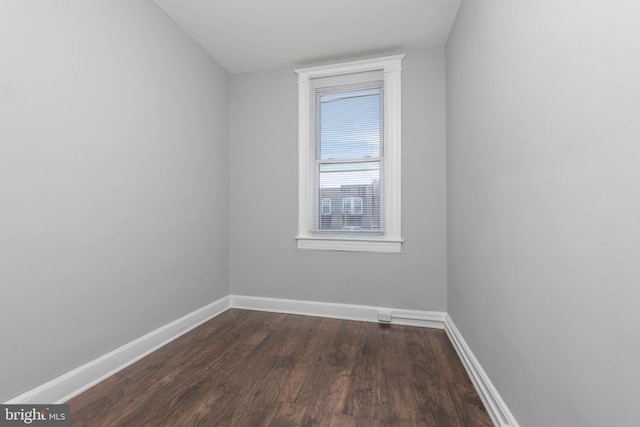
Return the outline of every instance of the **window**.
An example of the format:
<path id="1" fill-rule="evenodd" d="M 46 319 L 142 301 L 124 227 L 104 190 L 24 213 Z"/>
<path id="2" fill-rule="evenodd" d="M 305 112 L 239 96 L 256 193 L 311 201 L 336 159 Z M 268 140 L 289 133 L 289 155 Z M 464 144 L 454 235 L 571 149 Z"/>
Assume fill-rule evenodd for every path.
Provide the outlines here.
<path id="1" fill-rule="evenodd" d="M 332 214 L 331 203 L 331 199 L 329 198 L 323 198 L 322 201 L 322 214 L 323 216 L 327 216 Z"/>
<path id="2" fill-rule="evenodd" d="M 343 214 L 350 215 L 363 215 L 363 198 L 348 197 L 343 199 Z"/>
<path id="3" fill-rule="evenodd" d="M 298 248 L 399 253 L 401 249 L 400 138 L 400 80 L 402 55 L 357 61 L 334 65 L 314 67 L 297 70 L 299 87 L 299 207 Z M 342 209 L 331 210 L 331 201 L 342 204 Z"/>

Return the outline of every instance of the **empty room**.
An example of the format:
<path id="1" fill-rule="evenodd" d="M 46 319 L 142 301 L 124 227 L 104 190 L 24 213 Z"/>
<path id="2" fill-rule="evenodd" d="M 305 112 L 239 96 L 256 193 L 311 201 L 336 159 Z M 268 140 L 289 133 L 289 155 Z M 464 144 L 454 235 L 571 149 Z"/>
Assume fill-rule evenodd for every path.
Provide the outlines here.
<path id="1" fill-rule="evenodd" d="M 580 0 L 0 0 L 0 426 L 417 426 L 639 426 L 640 354 L 640 2 Z"/>

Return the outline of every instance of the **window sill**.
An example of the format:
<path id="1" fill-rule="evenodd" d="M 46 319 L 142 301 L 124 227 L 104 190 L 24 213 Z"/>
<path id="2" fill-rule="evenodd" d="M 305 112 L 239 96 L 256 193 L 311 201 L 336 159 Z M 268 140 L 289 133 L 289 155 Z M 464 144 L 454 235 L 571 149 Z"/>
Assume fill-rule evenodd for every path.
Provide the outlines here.
<path id="1" fill-rule="evenodd" d="M 401 254 L 402 240 L 374 239 L 337 238 L 335 237 L 329 238 L 325 237 L 297 237 L 297 241 L 298 249 L 307 250 L 320 250 L 339 251 L 356 252 Z"/>

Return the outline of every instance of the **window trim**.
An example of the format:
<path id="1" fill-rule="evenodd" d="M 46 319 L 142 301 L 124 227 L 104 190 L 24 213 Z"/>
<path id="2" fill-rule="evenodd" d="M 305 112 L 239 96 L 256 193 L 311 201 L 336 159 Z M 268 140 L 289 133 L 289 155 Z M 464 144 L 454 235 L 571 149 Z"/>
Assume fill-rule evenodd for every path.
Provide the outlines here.
<path id="1" fill-rule="evenodd" d="M 405 55 L 395 55 L 380 58 L 376 58 L 298 69 L 294 71 L 298 74 L 298 121 L 299 131 L 298 154 L 298 233 L 297 238 L 298 249 L 311 249 L 368 252 L 400 253 L 402 244 L 401 231 L 401 73 L 401 62 Z M 313 214 L 308 197 L 314 194 L 313 183 L 308 179 L 309 163 L 310 128 L 309 111 L 310 92 L 309 81 L 314 78 L 377 70 L 384 70 L 384 152 L 383 173 L 385 181 L 385 190 L 383 194 L 383 202 L 384 234 L 378 238 L 365 237 L 333 236 L 329 237 L 312 235 Z"/>

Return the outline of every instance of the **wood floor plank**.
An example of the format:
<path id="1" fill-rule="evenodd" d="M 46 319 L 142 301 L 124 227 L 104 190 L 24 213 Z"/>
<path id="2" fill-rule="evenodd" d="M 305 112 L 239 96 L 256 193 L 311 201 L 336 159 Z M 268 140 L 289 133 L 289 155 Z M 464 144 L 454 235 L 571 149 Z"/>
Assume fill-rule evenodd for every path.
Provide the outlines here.
<path id="1" fill-rule="evenodd" d="M 318 325 L 319 318 L 306 316 L 290 315 L 288 318 L 296 324 L 295 328 L 291 332 L 286 340 L 280 343 L 280 348 L 277 355 L 299 357 L 301 356 L 303 349 L 307 347 L 310 341 L 315 335 Z"/>
<path id="2" fill-rule="evenodd" d="M 327 351 L 331 346 L 339 330 L 340 320 L 334 319 L 320 319 L 316 333 L 313 338 L 306 347 L 295 353 L 292 356 L 297 358 L 301 364 L 305 366 L 309 373 L 307 381 L 303 383 L 301 388 L 296 398 L 295 403 L 309 407 L 316 401 L 318 392 L 326 389 L 330 383 L 328 380 L 327 375 L 331 373 L 331 369 L 327 362 Z"/>
<path id="3" fill-rule="evenodd" d="M 290 403 L 286 403 L 278 402 L 275 407 L 274 413 L 269 424 L 264 424 L 275 427 L 292 427 L 301 426 L 305 411 L 306 411 L 306 407 L 297 405 Z"/>
<path id="4" fill-rule="evenodd" d="M 382 350 L 382 385 L 380 421 L 382 426 L 403 425 L 417 425 L 417 411 L 415 405 L 414 392 L 412 388 L 412 363 L 403 333 L 392 332 L 390 328 L 383 330 L 382 336 L 383 340 Z"/>
<path id="5" fill-rule="evenodd" d="M 374 427 L 379 426 L 492 426 L 491 421 L 444 331 L 424 328 L 396 326 L 382 328 L 379 324 L 231 309 L 193 330 L 69 401 L 71 426 L 249 426 L 327 426 L 331 427 L 350 426 Z"/>
<path id="6" fill-rule="evenodd" d="M 454 412 L 454 405 L 446 391 L 447 380 L 446 367 L 441 366 L 436 363 L 438 353 L 442 349 L 433 346 L 429 336 L 436 333 L 444 334 L 444 331 L 434 331 L 426 338 L 415 329 L 407 329 L 408 334 L 412 337 L 411 351 L 414 359 L 412 364 L 414 376 L 413 387 L 418 403 L 418 423 L 431 426 L 457 426 L 460 422 L 459 417 Z"/>
<path id="7" fill-rule="evenodd" d="M 347 398 L 345 404 L 345 414 L 358 418 L 369 420 L 379 420 L 380 412 L 380 397 L 382 385 L 382 349 L 381 330 L 376 323 L 365 324 L 362 338 L 356 358 L 348 388 Z"/>

